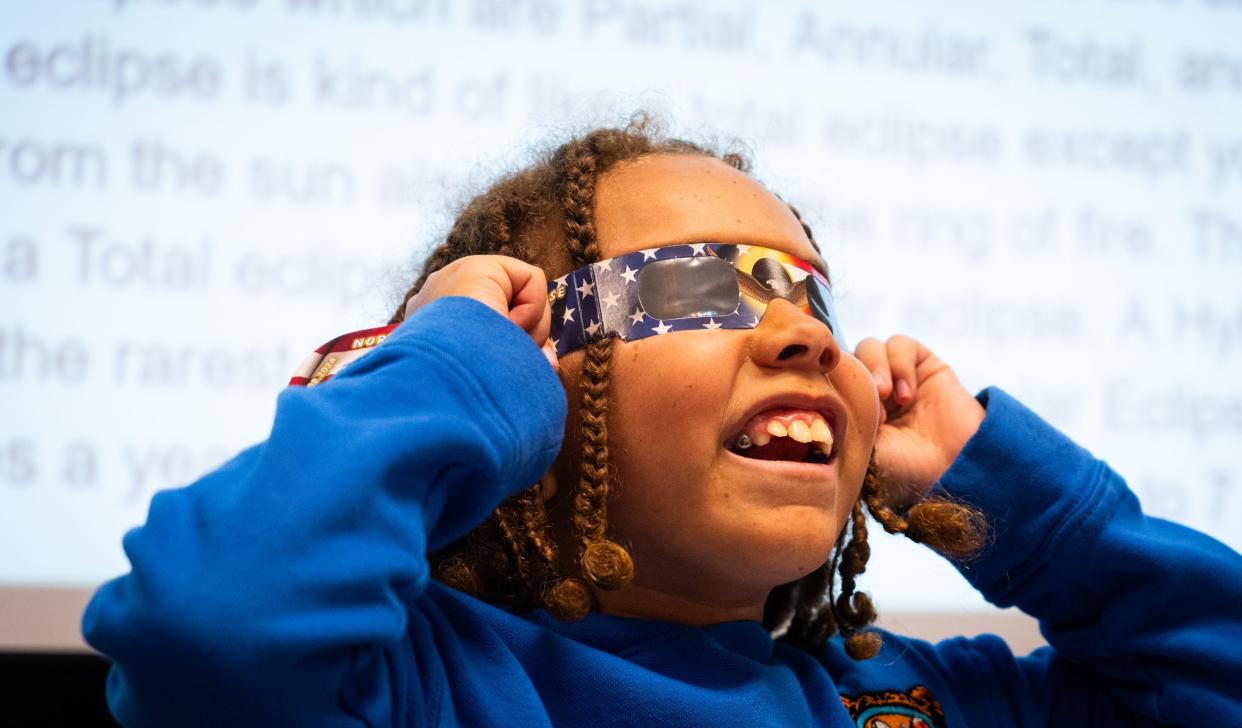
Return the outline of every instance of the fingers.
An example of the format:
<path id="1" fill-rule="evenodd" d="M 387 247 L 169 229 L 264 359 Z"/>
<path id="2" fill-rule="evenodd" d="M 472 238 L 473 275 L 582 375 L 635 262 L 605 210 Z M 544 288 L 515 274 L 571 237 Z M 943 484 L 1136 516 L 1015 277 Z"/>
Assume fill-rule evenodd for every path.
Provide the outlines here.
<path id="1" fill-rule="evenodd" d="M 508 276 L 511 291 L 508 318 L 530 335 L 535 344 L 540 346 L 542 352 L 554 371 L 560 372 L 559 362 L 554 345 L 549 337 L 551 325 L 551 307 L 548 300 L 546 275 L 541 268 L 510 257 L 496 256 Z"/>
<path id="2" fill-rule="evenodd" d="M 855 355 L 867 368 L 871 372 L 876 384 L 880 400 L 886 400 L 892 392 L 892 381 L 886 348 L 883 342 L 873 337 L 867 337 L 858 343 L 855 350 Z"/>
<path id="3" fill-rule="evenodd" d="M 537 345 L 542 345 L 547 339 L 550 330 L 551 310 L 547 298 L 547 285 L 545 273 L 538 267 L 510 257 L 497 256 L 509 277 L 512 292 L 510 296 L 508 318 L 530 335 Z"/>
<path id="4" fill-rule="evenodd" d="M 918 387 L 917 367 L 930 353 L 920 342 L 906 335 L 896 335 L 883 342 L 873 337 L 864 338 L 856 347 L 855 355 L 869 370 L 875 380 L 879 396 L 882 401 L 892 400 L 897 406 L 904 406 L 914 401 Z"/>
<path id="5" fill-rule="evenodd" d="M 559 360 L 549 337 L 551 326 L 551 308 L 547 296 L 547 278 L 542 268 L 512 257 L 499 255 L 475 255 L 455 260 L 427 276 L 420 291 L 407 302 L 405 311 L 407 319 L 420 307 L 443 296 L 462 296 L 472 298 L 500 313 L 528 334 L 536 345 L 540 347 L 553 369 L 559 372 Z"/>
<path id="6" fill-rule="evenodd" d="M 921 346 L 916 340 L 904 335 L 896 335 L 889 338 L 886 345 L 888 362 L 893 383 L 893 398 L 899 406 L 911 403 L 915 398 L 917 387 L 916 369 L 918 353 Z"/>
<path id="7" fill-rule="evenodd" d="M 495 255 L 476 255 L 459 258 L 427 276 L 419 292 L 406 302 L 405 315 L 408 320 L 417 309 L 445 296 L 462 296 L 475 299 L 504 316 L 532 337 L 536 345 L 542 345 L 547 339 L 550 331 L 551 315 L 547 297 L 547 281 L 543 270 L 536 266 L 509 256 Z"/>
<path id="8" fill-rule="evenodd" d="M 528 333 L 547 359 L 553 370 L 559 372 L 559 361 L 553 344 L 549 337 L 551 325 L 551 307 L 548 301 L 546 276 L 543 270 L 538 267 L 513 258 L 497 256 L 509 277 L 512 293 L 509 303 L 509 319 Z"/>

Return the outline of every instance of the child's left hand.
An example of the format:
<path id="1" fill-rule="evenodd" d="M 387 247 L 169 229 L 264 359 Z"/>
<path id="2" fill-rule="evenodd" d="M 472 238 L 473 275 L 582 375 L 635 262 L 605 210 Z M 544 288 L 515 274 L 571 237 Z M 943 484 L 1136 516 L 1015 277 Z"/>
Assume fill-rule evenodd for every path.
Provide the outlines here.
<path id="1" fill-rule="evenodd" d="M 854 355 L 873 373 L 882 407 L 881 422 L 876 440 L 874 457 L 883 479 L 881 486 L 890 504 L 897 507 L 909 506 L 924 497 L 935 481 L 945 472 L 984 418 L 984 409 L 957 379 L 952 369 L 916 340 L 904 335 L 896 335 L 883 342 L 872 337 L 858 342 Z"/>

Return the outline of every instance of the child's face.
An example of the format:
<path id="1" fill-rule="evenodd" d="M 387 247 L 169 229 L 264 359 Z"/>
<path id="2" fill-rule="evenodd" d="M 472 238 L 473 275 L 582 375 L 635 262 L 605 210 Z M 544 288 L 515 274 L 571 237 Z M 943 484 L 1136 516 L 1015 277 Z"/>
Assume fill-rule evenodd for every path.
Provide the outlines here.
<path id="1" fill-rule="evenodd" d="M 849 353 L 840 351 L 827 326 L 779 298 L 754 329 L 681 332 L 614 344 L 608 414 L 610 457 L 619 480 L 608 501 L 608 535 L 631 550 L 636 566 L 635 582 L 619 592 L 599 594 L 605 612 L 692 622 L 761 618 L 764 601 L 772 587 L 800 578 L 824 563 L 858 496 L 879 423 L 880 406 L 874 382 L 865 367 Z M 820 258 L 787 206 L 752 179 L 717 160 L 697 156 L 659 155 L 621 164 L 599 178 L 595 212 L 601 258 L 676 243 L 711 241 L 752 244 L 777 249 L 813 262 Z M 837 404 L 838 452 L 832 467 L 746 459 L 726 449 L 757 404 L 778 395 L 813 396 Z M 562 375 L 571 396 L 566 442 L 554 471 L 561 496 L 575 489 L 580 453 L 578 387 L 584 351 L 576 351 L 561 359 Z M 566 531 L 557 535 L 566 552 L 577 553 Z"/>

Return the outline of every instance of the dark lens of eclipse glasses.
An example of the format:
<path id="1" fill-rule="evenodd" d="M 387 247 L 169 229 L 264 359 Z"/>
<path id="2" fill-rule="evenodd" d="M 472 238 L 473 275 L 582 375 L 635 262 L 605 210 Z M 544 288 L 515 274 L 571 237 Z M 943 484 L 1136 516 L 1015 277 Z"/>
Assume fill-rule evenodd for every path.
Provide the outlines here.
<path id="1" fill-rule="evenodd" d="M 741 300 L 738 273 L 728 261 L 713 257 L 696 257 L 655 261 L 645 266 L 639 274 L 639 302 L 646 314 L 660 320 L 699 317 L 723 317 L 737 312 Z M 802 290 L 806 291 L 806 302 L 812 316 L 824 323 L 836 333 L 828 301 L 831 295 L 821 281 L 811 274 L 796 284 L 791 284 L 783 269 L 778 276 L 766 275 L 761 282 L 775 297 L 799 298 Z M 755 316 L 760 317 L 763 310 L 755 310 Z"/>
<path id="2" fill-rule="evenodd" d="M 664 320 L 692 317 L 725 316 L 737 311 L 740 298 L 736 270 L 727 260 L 711 257 L 696 257 L 655 261 L 643 267 L 639 275 L 639 300 L 643 310 L 654 319 Z"/>

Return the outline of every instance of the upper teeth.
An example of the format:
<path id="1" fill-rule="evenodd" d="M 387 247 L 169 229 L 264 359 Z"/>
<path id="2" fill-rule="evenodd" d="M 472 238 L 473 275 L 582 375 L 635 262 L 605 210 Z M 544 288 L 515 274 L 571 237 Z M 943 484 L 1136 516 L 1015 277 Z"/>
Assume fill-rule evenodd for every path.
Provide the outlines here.
<path id="1" fill-rule="evenodd" d="M 791 415 L 784 415 L 771 419 L 761 427 L 751 427 L 737 438 L 735 445 L 738 449 L 746 449 L 752 446 L 762 446 L 768 444 L 772 437 L 789 437 L 800 443 L 817 443 L 821 452 L 826 455 L 831 452 L 834 440 L 832 432 L 823 418 L 815 412 L 802 412 Z"/>

